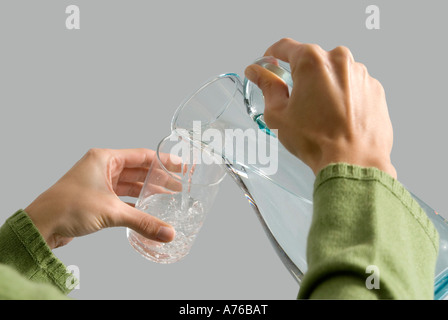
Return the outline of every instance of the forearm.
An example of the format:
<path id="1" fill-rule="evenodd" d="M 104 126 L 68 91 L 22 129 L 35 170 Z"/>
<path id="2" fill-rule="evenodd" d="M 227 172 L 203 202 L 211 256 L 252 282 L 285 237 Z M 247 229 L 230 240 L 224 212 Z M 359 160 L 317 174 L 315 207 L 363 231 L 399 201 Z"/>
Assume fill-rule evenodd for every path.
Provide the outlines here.
<path id="1" fill-rule="evenodd" d="M 338 164 L 328 166 L 321 171 L 316 178 L 314 197 L 314 209 L 313 220 L 309 235 L 307 252 L 309 268 L 301 286 L 298 298 L 375 299 L 433 299 L 434 273 L 438 247 L 438 234 L 422 209 L 400 183 L 385 173 L 377 169 Z M 366 271 L 367 266 L 374 266 L 378 270 L 379 289 L 367 288 L 366 281 L 372 273 Z"/>

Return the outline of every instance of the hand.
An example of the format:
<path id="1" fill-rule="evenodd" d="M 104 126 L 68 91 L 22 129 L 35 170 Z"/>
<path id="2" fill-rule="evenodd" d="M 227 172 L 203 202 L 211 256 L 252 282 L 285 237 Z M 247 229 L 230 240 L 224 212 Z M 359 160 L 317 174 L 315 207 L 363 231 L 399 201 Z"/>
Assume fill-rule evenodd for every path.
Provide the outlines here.
<path id="1" fill-rule="evenodd" d="M 251 65 L 246 70 L 246 77 L 259 86 L 263 92 L 266 104 L 264 118 L 269 128 L 278 129 L 278 138 L 288 150 L 307 164 L 316 174 L 328 164 L 342 162 L 368 167 L 375 167 L 388 173 L 396 179 L 396 172 L 391 162 L 390 155 L 393 142 L 393 132 L 383 88 L 380 83 L 369 75 L 365 66 L 354 61 L 351 51 L 344 47 L 338 47 L 328 52 L 317 45 L 300 43 L 290 39 L 282 39 L 267 50 L 264 56 L 273 56 L 290 64 L 294 86 L 289 97 L 288 86 L 274 74 L 258 65 Z"/>
<path id="2" fill-rule="evenodd" d="M 175 233 L 173 228 L 168 224 L 148 214 L 138 210 L 131 205 L 120 200 L 119 196 L 138 197 L 150 165 L 156 158 L 155 152 L 147 149 L 114 150 L 100 149 L 90 149 L 82 159 L 57 182 L 29 205 L 25 210 L 51 248 L 61 247 L 71 241 L 73 237 L 78 237 L 92 233 L 108 227 L 122 226 L 131 228 L 149 239 L 166 242 L 173 240 Z M 170 161 L 168 156 L 165 161 Z"/>

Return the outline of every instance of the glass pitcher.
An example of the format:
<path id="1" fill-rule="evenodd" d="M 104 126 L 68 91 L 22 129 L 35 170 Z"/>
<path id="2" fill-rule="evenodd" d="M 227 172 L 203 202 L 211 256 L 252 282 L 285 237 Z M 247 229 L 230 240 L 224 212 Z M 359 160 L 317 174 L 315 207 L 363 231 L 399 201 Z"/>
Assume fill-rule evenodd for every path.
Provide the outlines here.
<path id="1" fill-rule="evenodd" d="M 264 100 L 261 90 L 254 84 L 245 78 L 244 83 L 237 74 L 230 73 L 218 76 L 208 81 L 180 105 L 173 117 L 171 125 L 172 131 L 184 136 L 200 147 L 208 149 L 220 156 L 228 172 L 243 191 L 256 214 L 274 248 L 284 264 L 299 284 L 307 270 L 306 254 L 307 238 L 311 224 L 313 208 L 312 195 L 315 176 L 309 167 L 283 147 L 276 137 L 276 132 L 269 129 L 263 120 Z M 414 195 L 436 227 L 440 235 L 440 246 L 436 269 L 435 290 L 435 299 L 442 299 L 448 295 L 448 223 L 430 207 Z M 263 57 L 254 62 L 278 75 L 292 89 L 292 80 L 289 65 L 272 57 Z"/>

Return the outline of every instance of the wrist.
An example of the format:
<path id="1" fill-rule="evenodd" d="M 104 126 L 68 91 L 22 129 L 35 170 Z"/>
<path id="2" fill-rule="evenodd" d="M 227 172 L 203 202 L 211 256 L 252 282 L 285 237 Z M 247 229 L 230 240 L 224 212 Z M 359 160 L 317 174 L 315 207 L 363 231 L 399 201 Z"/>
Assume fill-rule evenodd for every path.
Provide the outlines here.
<path id="1" fill-rule="evenodd" d="M 339 153 L 333 152 L 322 157 L 318 163 L 312 168 L 315 174 L 317 175 L 317 173 L 330 164 L 335 163 L 344 163 L 352 165 L 356 165 L 361 167 L 372 168 L 376 168 L 390 175 L 395 179 L 397 179 L 397 173 L 395 167 L 393 166 L 389 156 L 372 155 L 375 153 L 373 153 L 366 157 L 361 157 L 362 153 L 351 153 L 347 152 L 343 153 Z"/>
<path id="2" fill-rule="evenodd" d="M 59 246 L 57 239 L 55 235 L 55 230 L 57 230 L 58 216 L 57 211 L 60 209 L 56 203 L 52 200 L 48 200 L 45 192 L 36 199 L 24 210 L 28 215 L 31 220 L 50 248 L 53 249 Z"/>
<path id="3" fill-rule="evenodd" d="M 32 204 L 26 208 L 24 210 L 27 214 L 32 222 L 44 239 L 51 249 L 53 249 L 53 247 L 51 244 L 51 240 L 50 242 L 52 232 L 51 231 L 52 228 L 49 226 L 49 222 L 42 219 L 42 215 L 38 213 L 38 212 Z"/>

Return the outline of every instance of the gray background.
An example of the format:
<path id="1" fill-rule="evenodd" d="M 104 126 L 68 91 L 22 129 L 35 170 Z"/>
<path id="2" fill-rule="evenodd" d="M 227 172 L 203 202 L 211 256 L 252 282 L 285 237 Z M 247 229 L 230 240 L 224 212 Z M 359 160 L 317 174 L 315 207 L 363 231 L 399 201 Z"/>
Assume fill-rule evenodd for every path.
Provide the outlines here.
<path id="1" fill-rule="evenodd" d="M 291 37 L 299 41 L 316 43 L 329 50 L 340 44 L 349 47 L 357 60 L 366 64 L 371 74 L 380 80 L 385 87 L 395 135 L 393 158 L 400 181 L 441 213 L 448 217 L 447 187 L 448 173 L 445 167 L 448 162 L 446 147 L 447 128 L 446 75 L 448 71 L 445 18 L 448 7 L 447 1 L 296 1 L 233 0 L 221 1 L 123 1 L 2 0 L 0 4 L 0 130 L 1 148 L 0 183 L 2 204 L 0 223 L 17 210 L 25 207 L 59 178 L 91 147 L 110 148 L 154 147 L 161 138 L 168 134 L 171 116 L 181 101 L 207 79 L 220 73 L 233 72 L 243 75 L 244 68 L 263 53 L 271 44 L 283 37 Z M 128 245 L 124 228 L 107 229 L 75 240 L 67 246 L 53 251 L 67 265 L 77 265 L 80 269 L 81 288 L 72 292 L 70 297 L 87 299 L 294 299 L 299 288 L 277 257 L 243 194 L 228 177 L 190 255 L 182 261 L 171 265 L 159 265 L 145 260 Z M 71 4 L 79 5 L 81 12 L 81 30 L 65 29 L 65 8 Z M 381 30 L 367 30 L 365 8 L 370 4 L 377 4 L 381 11 Z"/>

